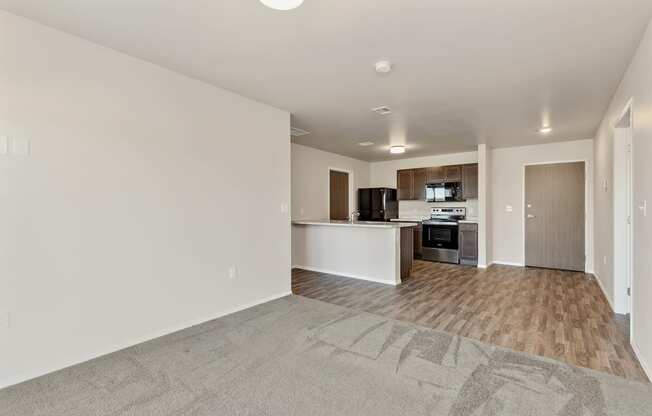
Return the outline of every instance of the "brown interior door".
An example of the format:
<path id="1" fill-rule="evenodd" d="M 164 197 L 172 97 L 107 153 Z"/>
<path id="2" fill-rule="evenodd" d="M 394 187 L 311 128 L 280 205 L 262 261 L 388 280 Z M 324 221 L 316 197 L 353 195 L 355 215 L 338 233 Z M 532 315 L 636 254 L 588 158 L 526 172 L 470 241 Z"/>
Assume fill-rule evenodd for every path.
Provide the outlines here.
<path id="1" fill-rule="evenodd" d="M 349 177 L 348 173 L 331 170 L 330 173 L 330 220 L 347 220 L 349 216 Z"/>
<path id="2" fill-rule="evenodd" d="M 525 166 L 525 266 L 584 271 L 585 267 L 585 166 L 584 162 Z"/>

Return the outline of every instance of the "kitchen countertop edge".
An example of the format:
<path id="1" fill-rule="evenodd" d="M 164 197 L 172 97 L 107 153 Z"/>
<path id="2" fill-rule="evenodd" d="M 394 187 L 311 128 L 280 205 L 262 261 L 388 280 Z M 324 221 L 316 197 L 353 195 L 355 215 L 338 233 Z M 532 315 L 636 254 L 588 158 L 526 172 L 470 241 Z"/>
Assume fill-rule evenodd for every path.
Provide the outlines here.
<path id="1" fill-rule="evenodd" d="M 293 220 L 292 225 L 305 225 L 328 226 L 336 226 L 345 227 L 378 228 L 393 229 L 415 227 L 418 225 L 413 222 L 409 222 L 405 223 L 401 222 L 381 222 L 375 223 L 342 221 L 320 220 Z"/>

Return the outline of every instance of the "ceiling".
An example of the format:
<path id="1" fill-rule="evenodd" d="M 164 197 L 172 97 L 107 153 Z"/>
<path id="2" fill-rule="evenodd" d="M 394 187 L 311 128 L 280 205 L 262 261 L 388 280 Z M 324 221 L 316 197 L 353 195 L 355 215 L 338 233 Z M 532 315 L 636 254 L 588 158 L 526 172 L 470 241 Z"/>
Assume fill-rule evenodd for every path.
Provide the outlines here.
<path id="1" fill-rule="evenodd" d="M 472 150 L 480 143 L 501 147 L 592 138 L 652 14 L 652 1 L 646 0 L 491 0 L 308 0 L 297 10 L 282 12 L 263 7 L 258 0 L 0 0 L 0 8 L 76 35 L 291 112 L 293 125 L 311 132 L 308 136 L 293 138 L 294 142 L 369 161 Z M 376 75 L 373 65 L 380 58 L 389 58 L 396 66 L 388 76 Z M 406 144 L 409 152 L 399 156 L 388 154 L 389 144 Z M 391 106 L 393 114 L 381 117 L 369 110 L 379 106 Z M 545 136 L 538 133 L 540 126 L 549 122 L 554 132 Z M 370 140 L 376 145 L 363 148 L 356 143 Z"/>

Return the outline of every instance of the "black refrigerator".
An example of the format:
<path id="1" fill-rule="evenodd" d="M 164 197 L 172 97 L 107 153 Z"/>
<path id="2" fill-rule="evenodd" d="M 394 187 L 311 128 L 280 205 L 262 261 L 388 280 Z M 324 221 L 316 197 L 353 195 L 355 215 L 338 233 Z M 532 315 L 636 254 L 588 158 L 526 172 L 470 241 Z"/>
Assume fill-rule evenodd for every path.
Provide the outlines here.
<path id="1" fill-rule="evenodd" d="M 397 190 L 390 188 L 362 188 L 358 190 L 358 208 L 360 221 L 389 221 L 398 217 L 398 209 Z"/>

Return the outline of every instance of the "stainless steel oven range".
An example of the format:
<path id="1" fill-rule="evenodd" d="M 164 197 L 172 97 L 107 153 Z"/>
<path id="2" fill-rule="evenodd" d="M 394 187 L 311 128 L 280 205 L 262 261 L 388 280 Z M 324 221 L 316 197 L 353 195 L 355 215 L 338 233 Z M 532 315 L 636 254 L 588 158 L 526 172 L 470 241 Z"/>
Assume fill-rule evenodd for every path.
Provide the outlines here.
<path id="1" fill-rule="evenodd" d="M 466 208 L 432 208 L 431 213 L 431 219 L 423 222 L 422 251 L 424 260 L 452 263 L 459 263 L 458 241 L 459 225 L 458 221 L 464 219 L 466 215 Z"/>

